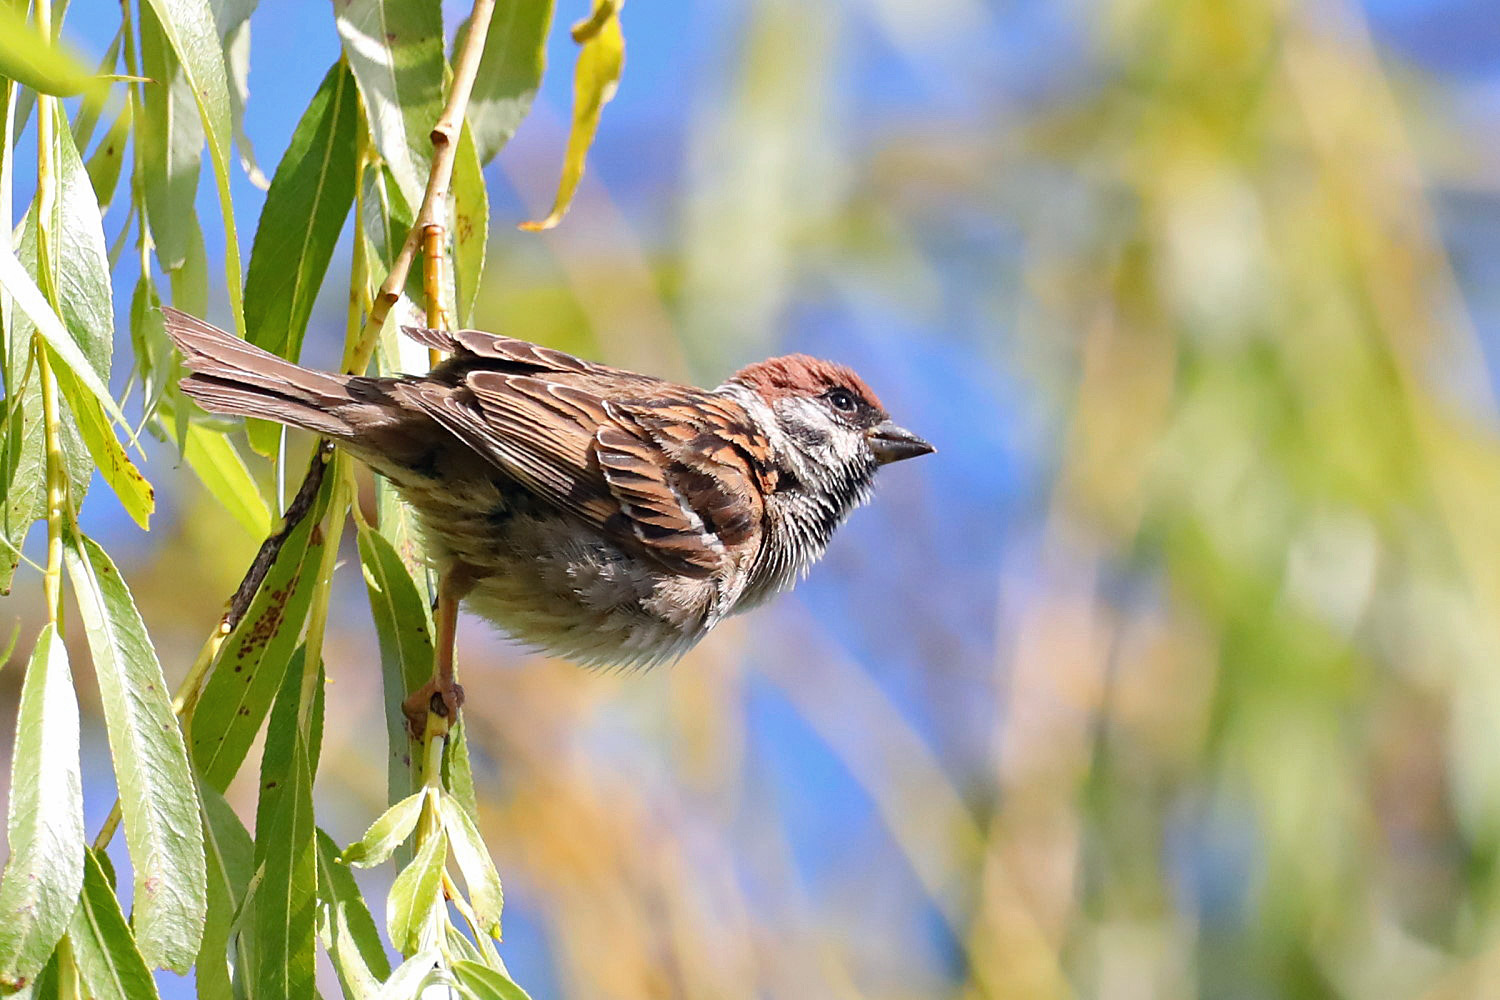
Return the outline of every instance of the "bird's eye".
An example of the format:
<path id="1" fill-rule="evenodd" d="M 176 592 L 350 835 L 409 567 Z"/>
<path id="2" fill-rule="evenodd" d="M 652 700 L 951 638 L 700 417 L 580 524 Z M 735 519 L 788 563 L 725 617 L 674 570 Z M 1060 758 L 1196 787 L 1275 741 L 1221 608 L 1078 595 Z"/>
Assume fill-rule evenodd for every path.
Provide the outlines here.
<path id="1" fill-rule="evenodd" d="M 838 387 L 829 391 L 826 396 L 830 404 L 837 410 L 844 412 L 852 412 L 856 409 L 857 403 L 855 398 L 851 391 L 842 387 Z"/>

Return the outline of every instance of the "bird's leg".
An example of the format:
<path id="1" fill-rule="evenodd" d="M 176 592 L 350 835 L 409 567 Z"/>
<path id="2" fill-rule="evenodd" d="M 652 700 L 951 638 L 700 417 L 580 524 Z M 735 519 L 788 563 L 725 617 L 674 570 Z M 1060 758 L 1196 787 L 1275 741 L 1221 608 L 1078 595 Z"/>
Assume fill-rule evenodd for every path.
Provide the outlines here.
<path id="1" fill-rule="evenodd" d="M 402 707 L 414 739 L 421 739 L 426 730 L 429 713 L 445 720 L 448 726 L 452 725 L 464 700 L 463 688 L 454 681 L 454 667 L 458 610 L 460 601 L 470 586 L 460 572 L 450 570 L 444 573 L 439 583 L 435 612 L 436 625 L 434 674 L 425 684 L 406 699 Z"/>

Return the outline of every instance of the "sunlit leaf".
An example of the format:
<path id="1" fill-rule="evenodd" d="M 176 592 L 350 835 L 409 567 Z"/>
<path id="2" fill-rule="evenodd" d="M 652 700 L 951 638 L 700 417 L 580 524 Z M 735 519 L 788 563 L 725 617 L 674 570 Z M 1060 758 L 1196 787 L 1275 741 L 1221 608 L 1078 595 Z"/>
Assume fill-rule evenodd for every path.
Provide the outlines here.
<path id="1" fill-rule="evenodd" d="M 392 806 L 371 824 L 359 841 L 352 844 L 343 852 L 341 859 L 345 864 L 361 867 L 369 867 L 380 864 L 389 858 L 395 848 L 409 837 L 417 824 L 425 802 L 431 797 L 426 790 L 414 793 Z"/>
<path id="2" fill-rule="evenodd" d="M 111 202 L 118 183 L 128 146 L 130 130 L 133 123 L 133 102 L 126 101 L 109 129 L 86 163 L 86 168 L 96 200 L 101 208 L 108 206 Z"/>
<path id="3" fill-rule="evenodd" d="M 194 972 L 198 1000 L 233 1000 L 234 993 L 229 964 L 233 925 L 254 870 L 254 846 L 251 837 L 233 810 L 218 791 L 205 783 L 200 783 L 198 790 L 202 804 L 207 868 L 207 917 Z"/>
<path id="4" fill-rule="evenodd" d="M 487 966 L 466 960 L 454 962 L 453 972 L 459 983 L 461 990 L 472 1000 L 530 1000 L 529 995 L 503 972 Z"/>
<path id="5" fill-rule="evenodd" d="M 539 231 L 555 227 L 566 213 L 583 175 L 587 154 L 596 134 L 603 106 L 614 96 L 623 70 L 625 45 L 619 17 L 617 0 L 594 0 L 594 19 L 600 20 L 582 45 L 575 70 L 573 117 L 559 187 L 551 212 L 545 219 L 520 224 L 520 229 Z"/>
<path id="6" fill-rule="evenodd" d="M 303 682 L 302 657 L 298 655 L 289 662 L 267 732 L 256 821 L 256 860 L 264 871 L 254 899 L 255 962 L 252 994 L 268 997 L 308 997 L 313 989 L 316 921 L 316 857 L 312 791 L 313 776 L 316 769 L 316 731 L 310 735 L 299 723 Z M 318 683 L 313 695 L 321 701 L 322 683 Z"/>
<path id="7" fill-rule="evenodd" d="M 25 7 L 0 2 L 0 76 L 16 80 L 34 90 L 59 96 L 73 96 L 98 86 L 99 82 L 67 48 L 42 35 L 25 16 Z"/>
<path id="8" fill-rule="evenodd" d="M 204 853 L 195 786 L 159 662 L 130 593 L 112 561 L 91 538 L 69 537 L 66 552 L 67 567 L 93 659 L 119 791 L 125 833 L 134 871 L 133 924 L 140 950 L 150 964 L 185 972 L 195 959 L 206 911 Z"/>
<path id="9" fill-rule="evenodd" d="M 223 52 L 213 17 L 206 0 L 148 0 L 179 64 L 196 102 L 215 176 L 225 233 L 225 276 L 231 310 L 237 330 L 243 335 L 243 296 L 237 235 L 230 193 L 231 106 Z M 144 30 L 147 19 L 143 4 L 141 21 Z M 143 29 L 143 52 L 146 43 Z"/>
<path id="10" fill-rule="evenodd" d="M 10 915 L 0 923 L 0 991 L 18 989 L 36 977 L 69 924 L 83 881 L 84 837 L 79 752 L 79 713 L 65 647 L 50 623 L 43 627 L 31 654 L 22 685 L 11 766 L 8 830 L 9 858 L 0 877 L 0 914 Z"/>
<path id="11" fill-rule="evenodd" d="M 427 838 L 418 849 L 413 860 L 394 880 L 387 901 L 387 931 L 394 946 L 403 953 L 413 953 L 423 947 L 428 931 L 434 928 L 438 910 L 443 906 L 441 878 L 447 854 L 446 836 L 439 830 Z"/>
<path id="12" fill-rule="evenodd" d="M 453 269 L 455 278 L 457 319 L 460 325 L 467 326 L 472 322 L 473 310 L 479 291 L 484 267 L 488 236 L 489 202 L 483 174 L 470 130 L 466 127 L 461 134 L 452 177 L 453 208 L 451 217 Z"/>
<path id="13" fill-rule="evenodd" d="M 267 190 L 269 182 L 259 167 L 253 146 L 243 127 L 245 107 L 249 94 L 248 83 L 251 36 L 249 18 L 256 5 L 256 0 L 211 0 L 216 28 L 221 38 L 228 78 L 234 146 L 239 154 L 241 166 L 252 183 L 262 190 Z"/>
<path id="14" fill-rule="evenodd" d="M 481 59 L 466 113 L 481 164 L 488 163 L 510 138 L 531 107 L 545 68 L 547 35 L 553 15 L 553 0 L 512 0 L 496 5 L 488 30 Z M 463 51 L 469 23 L 466 19 L 459 29 L 453 52 Z"/>
<path id="15" fill-rule="evenodd" d="M 109 416 L 122 425 L 128 424 L 103 381 L 43 296 L 33 280 L 13 253 L 0 250 L 0 283 L 35 326 L 59 362 L 71 369 L 78 379 L 95 397 Z"/>
<path id="16" fill-rule="evenodd" d="M 361 523 L 358 527 L 358 547 L 379 644 L 386 705 L 388 753 L 388 794 L 393 798 L 403 796 L 413 788 L 407 723 L 399 705 L 408 692 L 420 686 L 432 674 L 434 653 L 429 609 L 408 569 L 384 536 Z"/>
<path id="17" fill-rule="evenodd" d="M 431 159 L 430 131 L 442 112 L 442 86 L 445 72 L 444 39 L 440 5 L 406 0 L 342 0 L 335 4 L 335 16 L 344 51 L 363 98 L 374 145 L 388 165 L 408 205 L 420 205 Z"/>
<path id="18" fill-rule="evenodd" d="M 75 425 L 100 475 L 118 497 L 127 514 L 143 529 L 148 528 L 150 515 L 155 510 L 154 489 L 131 459 L 115 435 L 98 403 L 68 368 L 57 368 L 56 373 L 57 385 L 75 420 Z"/>
<path id="19" fill-rule="evenodd" d="M 435 968 L 441 954 L 435 949 L 429 949 L 417 953 L 400 965 L 382 987 L 376 1000 L 410 1000 L 423 995 L 427 986 L 438 980 L 439 974 Z"/>
<path id="20" fill-rule="evenodd" d="M 326 507 L 333 479 L 328 477 L 311 511 L 289 536 L 240 623 L 221 648 L 190 724 L 190 744 L 194 762 L 208 783 L 222 791 L 240 767 L 274 699 L 287 662 L 292 656 L 311 601 L 313 568 L 319 564 L 324 543 L 322 533 L 315 529 Z"/>
<path id="21" fill-rule="evenodd" d="M 192 238 L 190 231 L 200 228 L 195 208 L 205 134 L 193 90 L 152 4 L 142 4 L 140 22 L 142 71 L 152 82 L 143 85 L 142 119 L 137 125 L 146 208 L 158 260 L 168 273 L 186 262 Z"/>
<path id="22" fill-rule="evenodd" d="M 254 539 L 266 538 L 271 528 L 271 515 L 258 487 L 240 455 L 228 436 L 198 422 L 189 422 L 184 441 L 184 458 L 197 477 L 213 496 Z"/>
<path id="23" fill-rule="evenodd" d="M 100 862 L 101 855 L 89 849 L 85 856 L 83 889 L 69 928 L 69 935 L 75 959 L 87 996 L 94 1000 L 150 1000 L 159 996 L 151 971 L 121 910 L 119 902 Z"/>
<path id="24" fill-rule="evenodd" d="M 318 895 L 326 911 L 330 911 L 329 940 L 330 950 L 337 966 L 341 961 L 356 964 L 377 979 L 385 979 L 390 973 L 389 962 L 377 928 L 348 866 L 340 861 L 337 844 L 321 828 L 317 833 Z"/>
<path id="25" fill-rule="evenodd" d="M 467 885 L 470 902 L 481 930 L 496 938 L 500 938 L 500 919 L 503 902 L 503 893 L 500 879 L 476 825 L 467 812 L 451 796 L 443 795 L 439 801 L 443 826 L 455 859 Z"/>
<path id="26" fill-rule="evenodd" d="M 327 73 L 296 128 L 272 180 L 256 231 L 246 286 L 245 312 L 248 341 L 291 360 L 298 359 L 311 310 L 355 195 L 357 106 L 358 102 L 354 80 L 343 60 L 339 60 Z"/>

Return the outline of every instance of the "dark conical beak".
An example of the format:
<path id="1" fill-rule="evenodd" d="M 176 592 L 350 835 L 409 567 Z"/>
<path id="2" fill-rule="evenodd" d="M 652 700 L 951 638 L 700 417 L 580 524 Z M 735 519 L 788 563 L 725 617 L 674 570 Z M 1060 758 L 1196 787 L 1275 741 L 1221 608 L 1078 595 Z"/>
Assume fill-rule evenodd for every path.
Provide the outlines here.
<path id="1" fill-rule="evenodd" d="M 887 420 L 872 428 L 866 434 L 878 463 L 882 465 L 931 453 L 936 450 L 933 445 L 909 431 Z"/>

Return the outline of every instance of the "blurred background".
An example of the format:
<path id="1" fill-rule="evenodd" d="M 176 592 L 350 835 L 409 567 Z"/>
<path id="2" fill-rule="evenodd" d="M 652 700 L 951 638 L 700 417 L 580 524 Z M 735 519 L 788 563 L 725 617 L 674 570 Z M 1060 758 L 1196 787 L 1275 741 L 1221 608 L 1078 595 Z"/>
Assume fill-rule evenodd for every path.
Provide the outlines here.
<path id="1" fill-rule="evenodd" d="M 566 137 L 573 45 L 558 31 L 538 107 L 488 172 L 494 217 L 479 326 L 709 386 L 746 361 L 798 349 L 851 363 L 939 454 L 892 468 L 797 592 L 727 625 L 673 668 L 602 675 L 524 653 L 472 618 L 459 638 L 485 833 L 508 890 L 503 957 L 536 1000 L 671 998 L 1467 998 L 1500 994 L 1500 456 L 1494 392 L 1500 356 L 1500 17 L 1489 0 L 701 0 L 626 6 L 627 66 L 572 213 L 552 234 L 517 233 L 514 223 L 546 213 Z M 105 489 L 90 496 L 85 526 L 122 560 L 172 680 L 182 675 L 256 546 L 161 448 L 147 467 L 163 505 L 148 536 L 134 529 Z M 329 720 L 317 793 L 322 824 L 347 843 L 384 807 L 385 775 L 375 636 L 353 556 L 343 567 L 328 648 Z M 339 44 L 325 6 L 263 0 L 253 16 L 247 133 L 268 173 Z M 342 335 L 347 248 L 335 260 L 304 360 L 333 363 Z M 110 807 L 107 750 L 99 719 L 84 719 L 90 831 Z M 79 0 L 66 34 L 96 57 L 116 24 Z M 40 586 L 25 568 L 0 616 L 36 625 Z M 245 250 L 264 196 L 239 173 L 234 196 Z M 0 675 L 7 754 L 18 670 Z M 586 13 L 581 0 L 558 0 L 560 25 Z M 230 798 L 253 810 L 253 769 Z M 215 226 L 212 183 L 203 183 L 200 218 Z M 167 995 L 191 996 L 191 984 L 165 976 Z"/>

